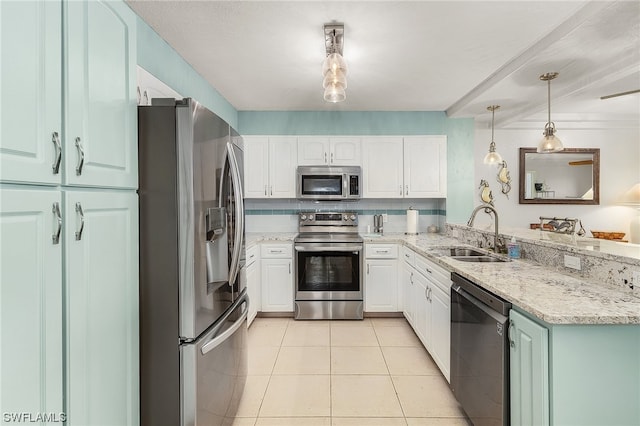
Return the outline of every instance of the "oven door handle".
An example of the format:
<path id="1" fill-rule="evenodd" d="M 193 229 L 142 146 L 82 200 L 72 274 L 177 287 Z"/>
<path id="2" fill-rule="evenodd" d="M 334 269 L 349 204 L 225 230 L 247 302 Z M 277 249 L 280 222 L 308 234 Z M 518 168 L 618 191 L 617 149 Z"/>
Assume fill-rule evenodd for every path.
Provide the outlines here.
<path id="1" fill-rule="evenodd" d="M 355 245 L 336 246 L 332 245 L 314 245 L 313 247 L 298 245 L 294 246 L 295 250 L 301 252 L 319 252 L 328 251 L 347 252 L 362 251 L 362 245 L 353 244 Z"/>

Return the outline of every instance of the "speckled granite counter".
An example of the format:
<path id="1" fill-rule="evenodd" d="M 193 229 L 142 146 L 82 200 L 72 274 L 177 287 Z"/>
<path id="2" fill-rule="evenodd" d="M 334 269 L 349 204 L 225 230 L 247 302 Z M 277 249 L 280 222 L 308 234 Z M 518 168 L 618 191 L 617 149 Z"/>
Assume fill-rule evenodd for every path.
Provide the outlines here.
<path id="1" fill-rule="evenodd" d="M 364 236 L 367 243 L 383 242 L 394 242 L 405 245 L 447 269 L 456 272 L 549 324 L 640 324 L 640 295 L 612 286 L 596 283 L 559 273 L 532 262 L 521 260 L 499 263 L 478 263 L 462 262 L 443 255 L 437 248 L 463 245 L 458 240 L 439 234 L 421 234 L 417 236 L 407 236 L 403 234 L 390 234 L 380 237 L 370 237 Z"/>
<path id="2" fill-rule="evenodd" d="M 439 249 L 446 247 L 463 245 L 458 240 L 442 234 L 420 234 L 416 236 L 408 236 L 401 233 L 380 235 L 362 235 L 366 243 L 386 243 L 391 242 L 404 245 L 421 254 L 450 271 L 456 272 L 515 305 L 521 309 L 550 324 L 640 324 L 640 293 L 626 291 L 619 287 L 598 283 L 552 271 L 541 265 L 527 260 L 516 260 L 498 263 L 478 263 L 462 262 L 443 255 Z M 263 242 L 292 242 L 297 233 L 249 233 L 247 237 L 247 247 Z"/>

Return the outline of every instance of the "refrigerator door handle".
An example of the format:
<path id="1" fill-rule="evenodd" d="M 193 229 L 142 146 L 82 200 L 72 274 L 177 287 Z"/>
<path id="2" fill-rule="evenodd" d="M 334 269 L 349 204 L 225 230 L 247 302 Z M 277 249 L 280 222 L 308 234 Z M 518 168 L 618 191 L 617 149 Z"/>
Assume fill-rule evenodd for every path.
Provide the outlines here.
<path id="1" fill-rule="evenodd" d="M 244 233 L 244 209 L 240 175 L 239 168 L 232 144 L 227 141 L 227 151 L 234 191 L 235 205 L 235 221 L 236 225 L 235 230 L 234 243 L 231 263 L 229 271 L 229 283 L 232 287 L 238 275 L 240 265 L 240 260 L 242 244 L 242 240 Z"/>
<path id="2" fill-rule="evenodd" d="M 241 326 L 245 326 L 245 322 L 249 311 L 249 298 L 244 298 L 246 299 L 242 302 L 246 304 L 244 311 L 239 319 L 229 328 L 219 335 L 202 346 L 201 351 L 202 355 L 205 355 L 209 352 L 214 349 L 221 344 L 237 331 Z M 221 321 L 223 324 L 229 316 L 236 310 L 234 309 L 229 311 L 229 312 Z M 241 304 L 237 306 L 241 306 Z"/>

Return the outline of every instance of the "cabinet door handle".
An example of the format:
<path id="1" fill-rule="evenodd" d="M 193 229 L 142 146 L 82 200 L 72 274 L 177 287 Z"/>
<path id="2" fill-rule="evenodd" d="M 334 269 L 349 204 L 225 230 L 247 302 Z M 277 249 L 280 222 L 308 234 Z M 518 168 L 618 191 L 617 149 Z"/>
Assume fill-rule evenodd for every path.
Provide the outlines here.
<path id="1" fill-rule="evenodd" d="M 264 195 L 267 196 L 267 185 L 264 185 Z"/>
<path id="2" fill-rule="evenodd" d="M 402 185 L 399 185 L 399 195 L 402 195 Z"/>
<path id="3" fill-rule="evenodd" d="M 512 330 L 515 328 L 514 323 L 511 319 L 509 322 L 508 334 L 508 338 L 511 349 L 512 347 L 515 351 L 515 342 L 512 337 L 513 335 Z"/>
<path id="4" fill-rule="evenodd" d="M 270 187 L 270 194 L 272 197 L 273 193 L 273 189 L 271 185 Z"/>
<path id="5" fill-rule="evenodd" d="M 430 288 L 429 287 L 425 287 L 425 299 L 428 300 L 429 300 L 429 292 Z"/>
<path id="6" fill-rule="evenodd" d="M 289 274 L 291 274 L 291 263 L 289 263 L 288 266 L 289 270 Z"/>
<path id="7" fill-rule="evenodd" d="M 334 161 L 334 154 L 332 151 L 331 155 L 331 159 L 330 161 L 332 165 Z"/>
<path id="8" fill-rule="evenodd" d="M 77 202 L 75 206 L 75 210 L 78 215 L 79 213 L 80 221 L 80 226 L 79 230 L 75 232 L 75 237 L 76 241 L 80 241 L 81 240 L 84 227 L 84 216 L 81 204 L 80 202 Z"/>
<path id="9" fill-rule="evenodd" d="M 52 132 L 52 142 L 55 148 L 55 157 L 54 161 L 52 165 L 53 175 L 58 174 L 59 172 L 61 161 L 62 150 L 58 132 Z"/>
<path id="10" fill-rule="evenodd" d="M 370 272 L 370 265 L 371 264 L 367 263 L 367 272 L 368 276 Z"/>
<path id="11" fill-rule="evenodd" d="M 425 267 L 425 270 L 430 274 L 432 274 L 432 272 L 429 268 Z"/>
<path id="12" fill-rule="evenodd" d="M 59 244 L 62 226 L 62 218 L 60 210 L 60 206 L 58 202 L 54 202 L 52 207 L 52 211 L 54 215 L 54 218 L 57 222 L 56 231 L 52 235 L 52 242 L 54 245 Z"/>
<path id="13" fill-rule="evenodd" d="M 324 163 L 327 164 L 327 152 L 324 152 Z"/>
<path id="14" fill-rule="evenodd" d="M 270 249 L 269 252 L 272 254 L 279 253 L 283 253 L 283 250 Z"/>
<path id="15" fill-rule="evenodd" d="M 429 287 L 429 301 L 432 302 L 432 289 L 433 288 Z"/>
<path id="16" fill-rule="evenodd" d="M 76 168 L 76 175 L 79 176 L 82 174 L 82 171 L 84 163 L 84 158 L 85 156 L 80 137 L 76 137 L 75 141 L 75 145 L 77 149 L 78 153 L 78 164 Z"/>
<path id="17" fill-rule="evenodd" d="M 410 277 L 410 283 L 413 285 L 414 284 L 413 279 L 413 272 L 411 272 Z"/>
<path id="18" fill-rule="evenodd" d="M 381 254 L 385 254 L 389 252 L 389 250 L 385 249 L 383 250 L 376 250 L 376 253 Z"/>
<path id="19" fill-rule="evenodd" d="M 408 185 L 405 185 L 406 195 L 410 195 L 408 193 Z"/>

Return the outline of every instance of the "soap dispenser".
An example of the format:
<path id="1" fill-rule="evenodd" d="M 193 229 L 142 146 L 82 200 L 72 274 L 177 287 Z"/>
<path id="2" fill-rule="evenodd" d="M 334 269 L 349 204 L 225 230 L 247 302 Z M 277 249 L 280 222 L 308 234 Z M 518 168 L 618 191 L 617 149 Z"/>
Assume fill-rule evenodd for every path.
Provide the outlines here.
<path id="1" fill-rule="evenodd" d="M 516 259 L 520 258 L 520 246 L 516 241 L 515 236 L 512 236 L 511 240 L 510 241 L 507 245 L 509 258 Z"/>

